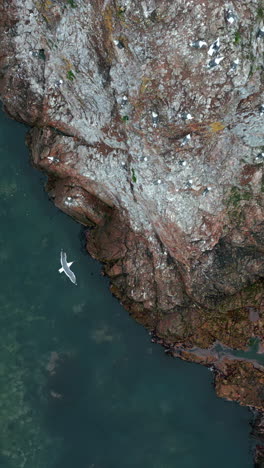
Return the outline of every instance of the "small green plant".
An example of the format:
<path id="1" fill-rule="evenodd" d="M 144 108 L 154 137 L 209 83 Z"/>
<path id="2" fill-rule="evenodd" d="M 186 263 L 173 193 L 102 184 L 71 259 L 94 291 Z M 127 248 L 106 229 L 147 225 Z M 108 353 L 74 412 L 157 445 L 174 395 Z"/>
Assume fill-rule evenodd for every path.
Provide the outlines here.
<path id="1" fill-rule="evenodd" d="M 241 39 L 241 34 L 239 30 L 238 29 L 235 33 L 234 38 L 234 44 L 237 45 L 240 43 Z"/>
<path id="2" fill-rule="evenodd" d="M 135 173 L 135 171 L 132 167 L 132 180 L 135 184 L 137 181 L 137 179 Z"/>
<path id="3" fill-rule="evenodd" d="M 120 6 L 118 7 L 117 8 L 117 16 L 122 17 L 124 15 L 126 8 L 121 6 Z"/>
<path id="4" fill-rule="evenodd" d="M 121 119 L 123 121 L 128 121 L 129 119 L 130 118 L 126 115 L 124 116 L 122 116 Z"/>
<path id="5" fill-rule="evenodd" d="M 237 225 L 240 225 L 242 221 L 243 223 L 244 217 L 244 211 L 243 207 L 244 203 L 242 202 L 248 201 L 253 198 L 252 197 L 252 193 L 249 191 L 240 189 L 239 187 L 234 186 L 231 190 L 227 199 L 226 199 L 225 203 L 227 207 L 227 213 L 230 220 Z"/>
<path id="6" fill-rule="evenodd" d="M 67 73 L 66 77 L 71 81 L 73 81 L 75 78 L 75 76 L 72 70 L 69 70 Z"/>
<path id="7" fill-rule="evenodd" d="M 247 201 L 251 199 L 252 198 L 252 194 L 248 191 L 243 191 L 237 187 L 235 186 L 233 187 L 232 187 L 229 198 L 227 202 L 228 206 L 232 205 L 232 206 L 236 207 L 239 205 L 240 201 L 245 200 Z"/>
<path id="8" fill-rule="evenodd" d="M 257 9 L 257 18 L 262 19 L 264 19 L 264 8 L 260 5 Z"/>
<path id="9" fill-rule="evenodd" d="M 74 0 L 67 0 L 67 3 L 73 8 L 77 8 L 77 5 Z"/>

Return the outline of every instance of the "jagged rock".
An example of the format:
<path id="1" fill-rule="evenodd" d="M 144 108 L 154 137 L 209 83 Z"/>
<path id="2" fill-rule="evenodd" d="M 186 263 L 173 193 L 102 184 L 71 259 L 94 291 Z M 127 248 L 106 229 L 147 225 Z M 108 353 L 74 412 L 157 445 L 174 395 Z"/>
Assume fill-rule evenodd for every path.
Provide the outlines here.
<path id="1" fill-rule="evenodd" d="M 256 413 L 252 425 L 253 429 L 252 431 L 252 435 L 257 439 L 257 443 L 255 451 L 255 468 L 263 468 L 264 464 L 264 413 Z"/>
<path id="2" fill-rule="evenodd" d="M 0 29 L 2 49 L 0 59 L 0 92 L 5 109 L 12 117 L 33 126 L 28 139 L 33 163 L 49 175 L 47 190 L 58 207 L 90 228 L 87 232 L 87 250 L 104 264 L 104 269 L 111 279 L 111 290 L 139 321 L 169 343 L 206 348 L 217 340 L 229 346 L 245 349 L 251 337 L 258 336 L 262 339 L 264 326 L 263 285 L 264 264 L 263 259 L 263 160 L 257 156 L 263 153 L 264 143 L 263 88 L 263 59 L 264 41 L 257 33 L 263 26 L 263 6 L 256 0 L 206 2 L 182 0 L 122 0 L 118 5 L 112 0 L 56 0 L 3 0 L 0 6 Z M 228 375 L 228 385 L 223 385 L 223 372 L 217 377 L 218 394 L 264 409 L 263 397 L 253 390 L 248 397 L 232 392 L 237 378 L 235 372 Z M 248 363 L 239 378 L 241 382 L 252 377 L 256 388 L 263 384 L 263 371 L 253 372 Z M 225 57 L 216 67 L 208 68 L 208 48 L 219 38 L 219 47 L 212 58 Z M 231 28 L 226 18 L 226 11 L 232 11 L 235 21 Z M 201 49 L 190 46 L 201 37 L 205 44 Z M 252 308 L 257 311 L 252 321 L 250 313 Z M 181 119 L 187 112 L 193 119 Z M 153 115 L 158 116 L 153 124 Z"/>

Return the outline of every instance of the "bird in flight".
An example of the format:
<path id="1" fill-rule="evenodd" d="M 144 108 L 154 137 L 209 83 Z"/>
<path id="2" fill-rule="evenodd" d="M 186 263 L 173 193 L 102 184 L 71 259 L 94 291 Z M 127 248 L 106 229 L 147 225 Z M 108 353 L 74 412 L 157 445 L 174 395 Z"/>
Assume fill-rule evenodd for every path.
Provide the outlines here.
<path id="1" fill-rule="evenodd" d="M 61 265 L 62 267 L 58 270 L 60 274 L 61 273 L 64 272 L 66 275 L 71 281 L 73 283 L 76 285 L 77 285 L 77 283 L 75 275 L 71 270 L 70 267 L 73 263 L 74 262 L 67 262 L 67 257 L 66 253 L 62 250 L 61 249 L 60 259 Z"/>

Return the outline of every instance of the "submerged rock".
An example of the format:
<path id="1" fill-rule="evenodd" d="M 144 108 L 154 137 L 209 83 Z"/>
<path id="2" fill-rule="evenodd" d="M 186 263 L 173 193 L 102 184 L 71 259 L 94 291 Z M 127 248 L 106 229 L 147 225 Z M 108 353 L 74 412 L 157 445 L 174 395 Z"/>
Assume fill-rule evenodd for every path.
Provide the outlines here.
<path id="1" fill-rule="evenodd" d="M 117 8 L 115 2 L 102 0 L 81 2 L 23 0 L 8 0 L 0 5 L 1 58 L 0 91 L 5 110 L 14 118 L 32 126 L 28 140 L 34 165 L 48 174 L 47 190 L 58 207 L 87 227 L 87 250 L 104 264 L 104 271 L 111 279 L 112 291 L 137 320 L 169 343 L 208 348 L 217 340 L 229 346 L 245 350 L 251 337 L 264 337 L 263 277 L 264 273 L 263 250 L 263 171 L 264 123 L 261 107 L 263 102 L 263 58 L 264 42 L 260 40 L 259 30 L 263 28 L 258 1 L 246 0 L 235 5 L 226 2 L 174 1 L 144 2 L 144 9 L 140 0 L 124 0 Z M 217 378 L 218 394 L 264 410 L 264 395 L 256 389 L 263 385 L 263 371 L 254 372 L 247 363 L 241 368 L 238 385 L 236 372 L 228 373 L 228 384 L 224 383 L 223 371 Z M 239 21 L 239 31 L 226 23 L 226 13 L 234 7 Z M 244 393 L 240 390 L 250 377 L 255 382 L 250 392 Z M 178 119 L 184 108 L 192 118 Z M 249 307 L 256 309 L 254 321 L 249 318 Z M 239 64 L 239 72 L 230 71 L 233 62 Z M 194 38 L 203 38 L 202 45 L 194 46 Z"/>

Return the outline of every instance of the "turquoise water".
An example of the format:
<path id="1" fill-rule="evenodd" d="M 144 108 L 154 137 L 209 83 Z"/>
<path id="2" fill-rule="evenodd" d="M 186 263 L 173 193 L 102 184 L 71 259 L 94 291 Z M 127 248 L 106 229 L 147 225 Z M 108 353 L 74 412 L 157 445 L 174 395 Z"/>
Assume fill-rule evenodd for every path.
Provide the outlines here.
<path id="1" fill-rule="evenodd" d="M 0 242 L 0 310 L 1 351 L 0 356 L 0 468 L 185 468 L 253 468 L 249 430 L 250 414 L 247 408 L 216 398 L 212 384 L 212 375 L 206 368 L 168 357 L 158 345 L 152 344 L 146 331 L 134 322 L 109 292 L 107 280 L 100 275 L 100 266 L 84 252 L 80 226 L 54 207 L 42 189 L 44 177 L 30 166 L 24 140 L 26 131 L 24 127 L 0 114 L 0 207 L 1 219 Z M 74 260 L 73 269 L 77 277 L 78 286 L 73 285 L 66 276 L 58 273 L 60 248 L 67 250 L 69 260 Z M 63 353 L 66 357 L 56 377 L 50 377 L 47 367 L 52 352 Z M 63 398 L 52 398 L 51 391 Z"/>

